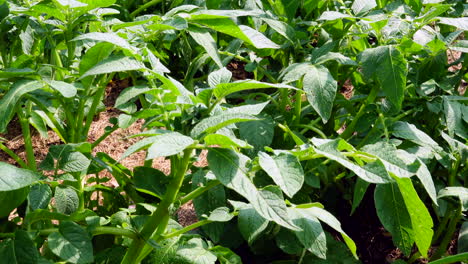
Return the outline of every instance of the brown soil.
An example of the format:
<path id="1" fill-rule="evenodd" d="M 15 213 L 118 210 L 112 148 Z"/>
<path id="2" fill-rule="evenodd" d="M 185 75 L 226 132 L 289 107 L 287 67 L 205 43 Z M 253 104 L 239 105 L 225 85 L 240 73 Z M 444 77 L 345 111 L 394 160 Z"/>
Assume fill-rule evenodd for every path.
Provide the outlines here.
<path id="1" fill-rule="evenodd" d="M 233 75 L 232 76 L 234 80 L 239 80 L 252 79 L 254 78 L 254 74 L 245 70 L 246 63 L 241 61 L 236 60 L 232 60 L 226 67 L 229 71 L 231 71 Z"/>

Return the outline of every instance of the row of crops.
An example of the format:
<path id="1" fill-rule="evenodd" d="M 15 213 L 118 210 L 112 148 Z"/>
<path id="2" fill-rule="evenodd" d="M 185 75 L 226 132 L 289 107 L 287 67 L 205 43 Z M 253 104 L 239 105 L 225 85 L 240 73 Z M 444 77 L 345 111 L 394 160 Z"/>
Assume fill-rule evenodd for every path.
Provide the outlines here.
<path id="1" fill-rule="evenodd" d="M 11 159 L 0 161 L 0 263 L 191 263 L 198 264 L 225 263 L 305 263 L 458 263 L 468 259 L 468 226 L 465 213 L 468 207 L 468 100 L 467 96 L 468 4 L 462 0 L 330 0 L 326 1 L 250 0 L 151 0 L 0 0 L 0 139 L 0 151 Z M 141 132 L 127 136 L 140 139 L 117 158 L 94 149 L 118 129 L 126 129 L 143 119 Z M 112 108 L 119 113 L 98 137 L 89 141 L 95 117 L 107 109 L 104 103 L 108 84 L 124 79 L 130 85 L 120 92 Z M 45 158 L 38 156 L 31 135 L 49 136 L 52 132 L 61 142 L 50 145 Z M 178 209 L 192 203 L 198 220 L 184 226 L 177 220 Z M 14 126 L 23 140 L 24 156 L 7 146 Z M 124 167 L 121 160 L 143 151 L 146 158 L 135 168 Z M 170 162 L 169 175 L 152 166 L 153 160 L 163 158 Z M 99 174 L 110 173 L 119 186 L 112 189 Z M 202 159 L 208 166 L 194 166 Z"/>

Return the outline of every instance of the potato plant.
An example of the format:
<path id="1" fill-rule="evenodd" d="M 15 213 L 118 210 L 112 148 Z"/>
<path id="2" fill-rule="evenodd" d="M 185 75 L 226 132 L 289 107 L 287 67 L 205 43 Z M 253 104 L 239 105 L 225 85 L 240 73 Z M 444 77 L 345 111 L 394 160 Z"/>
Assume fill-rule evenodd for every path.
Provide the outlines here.
<path id="1" fill-rule="evenodd" d="M 402 256 L 394 263 L 454 263 L 468 259 L 466 212 L 468 205 L 467 137 L 468 107 L 466 92 L 468 77 L 467 54 L 468 4 L 457 0 L 357 0 L 351 1 L 221 0 L 135 1 L 103 0 L 50 0 L 40 1 L 0 0 L 0 133 L 6 133 L 9 126 L 19 122 L 26 155 L 24 160 L 0 139 L 0 150 L 10 156 L 16 164 L 0 163 L 0 259 L 6 263 L 278 263 L 371 263 L 357 239 L 356 221 L 374 214 Z M 120 113 L 95 141 L 88 142 L 93 118 L 106 109 L 103 104 L 107 84 L 125 78 L 132 83 L 119 94 L 114 106 Z M 127 136 L 142 138 L 117 159 L 94 149 L 119 128 L 127 128 L 138 120 L 145 120 L 140 133 Z M 50 146 L 46 159 L 37 160 L 30 135 L 37 132 L 45 138 L 50 130 L 60 138 L 62 144 Z M 186 203 L 193 203 L 198 221 L 182 227 L 175 213 Z M 146 158 L 137 168 L 125 168 L 121 160 L 143 150 Z M 153 161 L 162 157 L 170 162 L 170 174 L 153 167 Z M 119 185 L 112 189 L 98 175 L 107 170 Z M 242 66 L 242 77 L 229 70 L 233 64 Z M 446 253 L 454 238 L 459 252 Z M 195 166 L 199 160 L 206 160 L 207 166 Z M 90 198 L 100 192 L 100 203 Z"/>

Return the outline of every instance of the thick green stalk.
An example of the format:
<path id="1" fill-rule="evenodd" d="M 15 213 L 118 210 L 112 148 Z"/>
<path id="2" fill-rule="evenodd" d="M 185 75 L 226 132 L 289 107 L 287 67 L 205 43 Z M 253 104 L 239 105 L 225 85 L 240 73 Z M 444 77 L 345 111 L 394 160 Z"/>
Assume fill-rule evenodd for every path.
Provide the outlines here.
<path id="1" fill-rule="evenodd" d="M 5 145 L 0 142 L 0 150 L 4 151 L 6 153 L 12 158 L 23 168 L 27 169 L 29 166 L 15 153 L 11 150 L 6 147 Z"/>
<path id="2" fill-rule="evenodd" d="M 97 108 L 103 97 L 105 92 L 107 83 L 112 79 L 113 75 L 113 73 L 109 78 L 105 78 L 106 82 L 103 84 L 101 83 L 98 87 L 97 93 L 93 95 L 93 101 L 89 111 L 87 115 L 85 124 L 82 131 L 81 129 L 79 132 L 79 136 L 82 138 L 80 139 L 85 141 L 87 138 L 90 127 L 96 113 L 97 109 Z"/>
<path id="3" fill-rule="evenodd" d="M 34 150 L 33 148 L 31 134 L 28 120 L 25 116 L 22 108 L 20 104 L 17 109 L 17 111 L 23 136 L 28 166 L 31 170 L 36 171 L 37 171 L 35 155 L 34 154 Z"/>
<path id="4" fill-rule="evenodd" d="M 209 181 L 206 186 L 201 186 L 197 188 L 180 199 L 180 204 L 182 205 L 199 196 L 205 192 L 215 187 L 220 184 L 220 182 L 216 180 L 214 181 Z"/>
<path id="5" fill-rule="evenodd" d="M 296 90 L 294 109 L 294 118 L 293 123 L 294 125 L 298 125 L 299 124 L 301 119 L 302 105 L 302 91 L 298 90 L 297 92 Z M 302 87 L 302 84 L 298 85 L 298 86 Z"/>
<path id="6" fill-rule="evenodd" d="M 171 182 L 167 188 L 167 191 L 157 209 L 146 222 L 141 232 L 141 239 L 134 239 L 130 247 L 121 263 L 126 264 L 137 263 L 136 261 L 139 259 L 147 240 L 150 239 L 155 231 L 163 221 L 165 217 L 169 215 L 169 208 L 174 202 L 183 182 L 190 160 L 192 152 L 192 148 L 187 148 L 184 152 L 182 159 L 178 162 L 177 171 L 174 172 L 174 176 Z"/>
<path id="7" fill-rule="evenodd" d="M 456 176 L 461 162 L 461 158 L 459 157 L 455 157 L 457 158 L 454 164 L 453 165 L 449 175 L 448 182 L 448 186 L 454 186 L 455 184 Z"/>
<path id="8" fill-rule="evenodd" d="M 132 19 L 136 17 L 136 15 L 137 15 L 146 9 L 161 2 L 163 0 L 153 0 L 141 6 L 130 14 L 130 16 Z"/>
<path id="9" fill-rule="evenodd" d="M 461 218 L 462 212 L 461 207 L 459 204 L 458 207 L 455 213 L 448 226 L 445 230 L 445 234 L 437 250 L 432 256 L 430 260 L 432 261 L 435 260 L 439 259 L 446 251 L 449 244 L 456 230 L 457 225 L 459 221 Z"/>

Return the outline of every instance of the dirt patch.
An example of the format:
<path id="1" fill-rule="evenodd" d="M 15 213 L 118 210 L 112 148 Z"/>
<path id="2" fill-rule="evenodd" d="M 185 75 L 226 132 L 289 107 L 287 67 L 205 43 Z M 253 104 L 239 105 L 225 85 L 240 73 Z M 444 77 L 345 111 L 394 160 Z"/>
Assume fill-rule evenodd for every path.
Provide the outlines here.
<path id="1" fill-rule="evenodd" d="M 232 60 L 226 67 L 228 70 L 232 72 L 232 78 L 235 80 L 239 80 L 252 79 L 254 78 L 254 74 L 251 72 L 247 72 L 245 69 L 246 63 L 241 61 L 236 60 Z"/>

